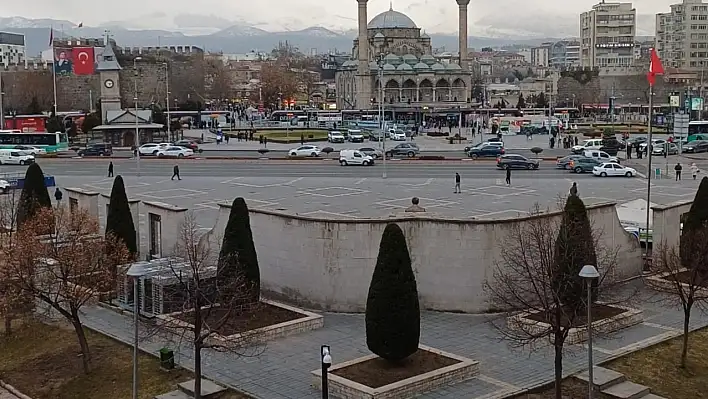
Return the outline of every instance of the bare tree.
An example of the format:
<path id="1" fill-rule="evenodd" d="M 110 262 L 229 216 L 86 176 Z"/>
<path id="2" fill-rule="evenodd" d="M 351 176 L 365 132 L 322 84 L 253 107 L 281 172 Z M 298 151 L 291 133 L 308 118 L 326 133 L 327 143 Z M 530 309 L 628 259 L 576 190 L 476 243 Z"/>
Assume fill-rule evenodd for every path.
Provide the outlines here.
<path id="1" fill-rule="evenodd" d="M 62 316 L 73 326 L 81 350 L 84 371 L 88 373 L 90 369 L 90 351 L 79 314 L 83 306 L 96 300 L 100 294 L 112 289 L 110 268 L 105 265 L 127 262 L 129 254 L 125 247 L 111 242 L 111 238 L 104 238 L 99 235 L 98 221 L 85 210 L 70 211 L 64 207 L 56 209 L 41 208 L 32 219 L 25 221 L 13 237 L 0 271 L 0 282 L 21 294 L 32 298 Z M 48 226 L 52 226 L 50 234 L 40 234 L 48 231 Z"/>
<path id="2" fill-rule="evenodd" d="M 255 332 L 249 330 L 249 324 L 258 311 L 260 305 L 252 304 L 248 296 L 248 286 L 240 276 L 232 277 L 219 273 L 217 252 L 212 249 L 208 238 L 201 234 L 193 214 L 189 214 L 180 228 L 179 239 L 174 252 L 178 261 L 170 261 L 169 266 L 170 280 L 174 281 L 169 292 L 164 293 L 165 306 L 172 309 L 179 309 L 180 315 L 165 318 L 150 328 L 148 335 L 166 335 L 171 338 L 175 337 L 190 343 L 193 349 L 195 384 L 195 399 L 201 398 L 202 360 L 202 350 L 209 349 L 219 352 L 227 352 L 237 356 L 251 357 L 260 355 L 264 348 Z"/>
<path id="3" fill-rule="evenodd" d="M 575 292 L 575 300 L 568 300 L 571 289 L 580 291 L 577 272 L 563 267 L 561 259 L 571 255 L 573 249 L 563 245 L 558 245 L 559 241 L 571 238 L 563 235 L 574 231 L 562 224 L 572 222 L 561 217 L 550 217 L 548 209 L 543 210 L 537 205 L 530 211 L 530 218 L 511 224 L 506 237 L 501 244 L 501 260 L 496 264 L 493 276 L 485 285 L 485 289 L 489 294 L 492 305 L 502 310 L 506 317 L 495 320 L 492 324 L 513 347 L 527 347 L 534 351 L 538 348 L 537 343 L 550 341 L 554 348 L 555 358 L 555 390 L 557 399 L 561 399 L 564 345 L 572 329 L 585 325 L 586 321 L 587 300 L 576 300 L 587 297 L 586 292 Z M 601 284 L 616 265 L 617 250 L 603 248 L 597 240 L 599 234 L 592 232 L 591 242 L 594 246 L 597 258 L 597 267 L 601 275 L 599 282 Z M 543 323 L 534 325 L 510 322 L 523 311 Z"/>
<path id="4" fill-rule="evenodd" d="M 667 301 L 671 306 L 679 302 L 683 311 L 683 335 L 682 350 L 680 360 L 680 367 L 686 368 L 689 342 L 689 332 L 691 315 L 694 306 L 703 306 L 708 300 L 708 275 L 701 269 L 703 260 L 708 259 L 708 246 L 693 246 L 694 253 L 688 257 L 684 257 L 689 263 L 682 262 L 680 251 L 677 247 L 670 247 L 662 245 L 653 251 L 652 276 L 646 280 L 649 286 L 668 296 Z M 705 243 L 708 238 L 705 231 L 693 232 L 693 239 Z M 695 238 L 696 234 L 704 236 Z"/>
<path id="5" fill-rule="evenodd" d="M 278 109 L 282 104 L 280 101 L 293 97 L 298 91 L 298 80 L 296 74 L 289 70 L 287 66 L 273 63 L 263 64 L 261 71 L 261 94 L 264 103 L 269 106 L 278 105 Z M 259 96 L 258 91 L 253 96 Z"/>

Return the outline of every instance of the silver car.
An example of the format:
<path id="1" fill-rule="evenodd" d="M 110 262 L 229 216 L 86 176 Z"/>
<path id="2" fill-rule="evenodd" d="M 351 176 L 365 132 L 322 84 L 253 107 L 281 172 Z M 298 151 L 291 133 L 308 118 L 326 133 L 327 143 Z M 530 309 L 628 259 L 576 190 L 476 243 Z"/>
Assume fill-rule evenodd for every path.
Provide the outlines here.
<path id="1" fill-rule="evenodd" d="M 383 152 L 382 151 L 375 148 L 369 147 L 361 147 L 363 148 L 359 148 L 359 151 L 375 159 L 381 158 L 383 156 Z"/>

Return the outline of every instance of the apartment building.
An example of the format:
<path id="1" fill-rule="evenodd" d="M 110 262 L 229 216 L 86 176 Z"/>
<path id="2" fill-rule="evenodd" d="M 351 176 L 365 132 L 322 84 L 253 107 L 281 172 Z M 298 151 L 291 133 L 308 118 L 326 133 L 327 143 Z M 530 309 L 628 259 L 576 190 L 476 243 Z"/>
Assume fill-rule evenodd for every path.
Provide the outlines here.
<path id="1" fill-rule="evenodd" d="M 684 0 L 680 3 L 671 5 L 669 13 L 660 13 L 656 15 L 656 24 L 655 47 L 666 66 L 684 69 L 700 70 L 708 66 L 708 5 L 701 0 Z"/>
<path id="2" fill-rule="evenodd" d="M 581 46 L 580 57 L 581 67 L 607 67 L 618 68 L 630 67 L 634 60 L 634 46 L 636 30 L 636 11 L 631 3 L 605 2 L 603 1 L 593 6 L 591 10 L 580 14 L 580 42 Z"/>
<path id="3" fill-rule="evenodd" d="M 548 67 L 550 58 L 550 47 L 547 43 L 543 43 L 541 46 L 532 48 L 531 51 L 531 65 L 538 67 Z"/>
<path id="4" fill-rule="evenodd" d="M 0 32 L 0 66 L 19 65 L 26 65 L 27 60 L 25 48 L 25 36 L 21 34 L 6 32 Z"/>

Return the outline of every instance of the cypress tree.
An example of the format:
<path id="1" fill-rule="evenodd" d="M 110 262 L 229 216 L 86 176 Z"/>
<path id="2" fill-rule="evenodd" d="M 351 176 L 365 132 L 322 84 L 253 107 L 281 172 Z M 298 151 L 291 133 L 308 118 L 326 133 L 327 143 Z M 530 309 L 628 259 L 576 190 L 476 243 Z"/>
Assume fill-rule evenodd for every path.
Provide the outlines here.
<path id="1" fill-rule="evenodd" d="M 233 201 L 228 221 L 224 233 L 222 245 L 219 256 L 218 269 L 219 279 L 227 285 L 221 289 L 226 290 L 225 295 L 238 295 L 251 303 L 257 303 L 260 298 L 260 274 L 257 255 L 253 239 L 248 208 L 244 199 L 240 197 Z M 229 284 L 238 284 L 240 287 L 228 287 Z"/>
<path id="2" fill-rule="evenodd" d="M 17 217 L 16 222 L 19 227 L 26 221 L 34 217 L 39 209 L 45 207 L 51 208 L 52 205 L 48 190 L 45 184 L 44 175 L 39 165 L 35 163 L 30 165 L 27 169 L 24 180 L 24 185 L 19 200 L 17 212 Z"/>
<path id="3" fill-rule="evenodd" d="M 558 295 L 562 305 L 572 310 L 584 309 L 584 302 L 587 297 L 586 282 L 578 275 L 584 265 L 592 265 L 597 267 L 597 259 L 591 225 L 588 217 L 586 208 L 582 200 L 576 195 L 570 195 L 566 202 L 558 235 L 555 245 L 555 257 L 556 267 L 554 281 L 554 292 Z M 597 280 L 593 284 L 593 301 L 596 300 L 596 294 Z"/>
<path id="4" fill-rule="evenodd" d="M 416 352 L 418 348 L 420 333 L 420 313 L 416 281 L 411 265 L 411 261 L 404 234 L 397 224 L 392 223 L 387 225 L 383 233 L 378 256 L 368 293 L 365 317 L 366 326 L 367 346 L 374 353 L 380 357 L 393 362 L 402 360 Z"/>
<path id="5" fill-rule="evenodd" d="M 134 258 L 138 252 L 136 236 L 136 231 L 129 205 L 122 176 L 118 175 L 114 180 L 113 186 L 111 191 L 110 200 L 107 213 L 106 228 L 106 235 L 111 234 L 116 238 L 120 239 Z"/>
<path id="6" fill-rule="evenodd" d="M 704 253 L 704 249 L 706 245 L 705 239 L 708 234 L 708 177 L 703 177 L 700 184 L 690 209 L 682 218 L 683 226 L 680 239 L 680 255 L 682 264 L 686 267 L 690 267 L 695 265 L 702 268 L 701 273 L 708 273 L 708 259 L 699 260 L 695 258 Z"/>

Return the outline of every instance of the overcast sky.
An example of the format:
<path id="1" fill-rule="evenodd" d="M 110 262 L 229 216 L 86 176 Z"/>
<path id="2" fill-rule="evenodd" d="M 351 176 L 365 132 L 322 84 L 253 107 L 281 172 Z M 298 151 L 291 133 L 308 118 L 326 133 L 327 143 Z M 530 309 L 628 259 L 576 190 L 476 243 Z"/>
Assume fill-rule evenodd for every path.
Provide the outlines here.
<path id="1" fill-rule="evenodd" d="M 108 22 L 121 22 L 130 28 L 147 28 L 166 29 L 198 27 L 209 27 L 220 28 L 233 22 L 248 23 L 270 30 L 282 27 L 296 29 L 318 25 L 330 28 L 348 29 L 356 27 L 356 0 L 198 0 L 121 0 L 117 1 L 99 0 L 32 0 L 26 1 L 0 0 L 0 16 L 22 16 L 32 18 L 65 19 L 94 26 Z M 469 9 L 470 28 L 471 34 L 485 26 L 506 30 L 525 30 L 529 27 L 544 25 L 545 30 L 552 32 L 555 26 L 577 25 L 579 13 L 591 7 L 596 1 L 568 0 L 472 0 Z M 455 0 L 393 0 L 393 8 L 410 16 L 418 26 L 430 32 L 454 32 L 457 28 L 457 6 Z M 638 14 L 652 14 L 668 11 L 668 5 L 680 0 L 637 0 L 633 2 Z M 389 8 L 389 0 L 369 0 L 369 18 Z M 650 24 L 650 18 L 644 18 L 643 26 Z M 653 30 L 653 25 L 639 28 Z"/>

